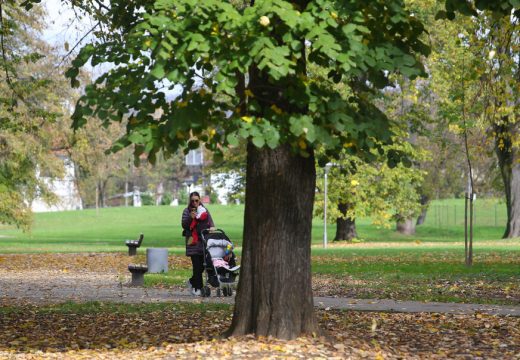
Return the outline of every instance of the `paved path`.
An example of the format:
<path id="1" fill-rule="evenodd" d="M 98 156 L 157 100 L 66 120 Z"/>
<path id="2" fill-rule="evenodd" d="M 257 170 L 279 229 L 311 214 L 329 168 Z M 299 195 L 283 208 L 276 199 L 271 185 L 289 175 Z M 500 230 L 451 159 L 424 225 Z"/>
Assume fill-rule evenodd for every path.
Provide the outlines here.
<path id="1" fill-rule="evenodd" d="M 114 274 L 76 273 L 69 274 L 58 271 L 27 271 L 22 274 L 18 272 L 6 272 L 0 273 L 0 304 L 31 304 L 40 305 L 58 303 L 70 301 L 78 302 L 99 301 L 134 303 L 147 303 L 177 301 L 194 301 L 224 303 L 233 303 L 234 297 L 216 297 L 214 290 L 210 298 L 195 298 L 186 290 L 131 287 L 126 285 L 130 278 Z M 439 303 L 408 301 L 356 299 L 332 297 L 314 297 L 314 303 L 318 308 L 347 309 L 359 311 L 408 312 L 467 313 L 480 312 L 484 313 L 520 317 L 520 306 L 487 305 L 475 304 Z"/>

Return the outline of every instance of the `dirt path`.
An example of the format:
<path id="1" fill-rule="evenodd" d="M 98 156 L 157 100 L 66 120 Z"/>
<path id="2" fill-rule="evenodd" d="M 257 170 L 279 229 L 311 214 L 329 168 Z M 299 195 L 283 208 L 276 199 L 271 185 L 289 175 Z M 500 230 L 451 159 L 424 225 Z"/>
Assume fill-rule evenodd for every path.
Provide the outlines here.
<path id="1" fill-rule="evenodd" d="M 45 270 L 33 271 L 9 272 L 0 273 L 0 304 L 5 305 L 21 304 L 40 305 L 45 305 L 70 301 L 76 302 L 103 301 L 123 303 L 137 303 L 144 302 L 148 303 L 172 301 L 191 301 L 203 298 L 194 298 L 187 290 L 175 289 L 160 289 L 129 286 L 130 277 L 117 274 L 106 274 L 83 272 L 73 272 L 63 273 L 59 271 Z M 227 299 L 214 297 L 210 301 L 220 302 L 231 301 Z"/>

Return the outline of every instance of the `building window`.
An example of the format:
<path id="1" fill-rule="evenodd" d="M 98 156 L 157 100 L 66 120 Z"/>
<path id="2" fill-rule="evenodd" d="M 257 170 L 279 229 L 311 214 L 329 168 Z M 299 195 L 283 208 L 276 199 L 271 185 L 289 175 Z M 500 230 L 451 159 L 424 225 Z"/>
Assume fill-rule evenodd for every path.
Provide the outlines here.
<path id="1" fill-rule="evenodd" d="M 190 150 L 188 154 L 187 154 L 185 158 L 186 164 L 188 166 L 201 166 L 203 163 L 203 154 L 202 149 L 197 149 L 195 150 Z"/>

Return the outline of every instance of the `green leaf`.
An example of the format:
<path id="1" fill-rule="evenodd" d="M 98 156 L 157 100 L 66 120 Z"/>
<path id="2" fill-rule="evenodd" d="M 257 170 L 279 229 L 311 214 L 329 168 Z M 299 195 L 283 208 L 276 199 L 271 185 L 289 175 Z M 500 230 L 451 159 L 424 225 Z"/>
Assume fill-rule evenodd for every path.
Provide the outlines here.
<path id="1" fill-rule="evenodd" d="M 265 145 L 265 139 L 260 134 L 252 138 L 252 142 L 256 147 L 261 148 Z"/>
<path id="2" fill-rule="evenodd" d="M 229 145 L 233 146 L 237 146 L 239 145 L 239 141 L 236 135 L 237 134 L 228 134 L 226 138 Z"/>
<path id="3" fill-rule="evenodd" d="M 164 79 L 165 73 L 165 71 L 163 65 L 160 63 L 156 63 L 151 72 L 150 73 L 152 76 L 156 78 L 161 80 Z"/>
<path id="4" fill-rule="evenodd" d="M 128 141 L 134 144 L 142 144 L 144 140 L 144 138 L 142 134 L 140 132 L 136 131 L 128 135 L 127 140 L 128 138 Z"/>

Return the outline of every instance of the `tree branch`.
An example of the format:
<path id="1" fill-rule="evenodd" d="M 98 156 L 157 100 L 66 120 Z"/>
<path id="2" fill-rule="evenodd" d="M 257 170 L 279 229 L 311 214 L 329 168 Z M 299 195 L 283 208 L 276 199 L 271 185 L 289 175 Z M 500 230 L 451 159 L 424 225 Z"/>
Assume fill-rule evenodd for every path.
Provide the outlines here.
<path id="1" fill-rule="evenodd" d="M 86 33 L 82 36 L 83 37 L 76 42 L 76 43 L 70 50 L 62 59 L 55 68 L 59 68 L 64 62 L 73 52 L 82 42 L 89 34 L 93 32 L 96 27 L 102 23 L 98 22 Z"/>
<path id="2" fill-rule="evenodd" d="M 9 87 L 12 91 L 14 95 L 23 101 L 23 97 L 17 92 L 11 79 L 7 65 L 7 58 L 5 46 L 5 39 L 4 34 L 6 33 L 6 29 L 4 28 L 3 9 L 2 4 L 3 6 L 3 1 L 0 1 L 0 45 L 2 53 L 3 65 L 6 77 L 6 81 Z"/>

